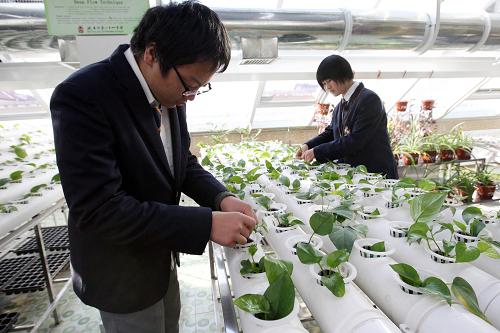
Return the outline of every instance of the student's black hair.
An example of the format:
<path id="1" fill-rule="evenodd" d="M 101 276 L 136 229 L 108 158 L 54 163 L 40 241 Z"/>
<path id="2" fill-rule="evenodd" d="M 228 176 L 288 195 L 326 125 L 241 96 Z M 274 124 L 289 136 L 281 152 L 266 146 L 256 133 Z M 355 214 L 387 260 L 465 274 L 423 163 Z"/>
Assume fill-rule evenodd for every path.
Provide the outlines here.
<path id="1" fill-rule="evenodd" d="M 231 54 L 229 38 L 223 25 L 216 13 L 209 8 L 195 1 L 186 1 L 181 3 L 171 3 L 167 5 L 154 7 L 147 10 L 139 24 L 135 29 L 130 43 L 132 52 L 136 57 L 142 56 L 148 46 L 155 43 L 155 55 L 159 62 L 161 70 L 164 76 L 171 67 L 203 61 L 209 61 L 213 63 L 215 69 L 219 72 L 225 71 L 229 64 Z"/>
<path id="2" fill-rule="evenodd" d="M 344 58 L 338 55 L 331 55 L 322 60 L 322 61 L 318 67 L 316 75 L 317 82 L 321 87 L 324 91 L 323 81 L 330 79 L 338 83 L 343 83 L 350 80 L 354 79 L 354 74 L 348 61 Z"/>

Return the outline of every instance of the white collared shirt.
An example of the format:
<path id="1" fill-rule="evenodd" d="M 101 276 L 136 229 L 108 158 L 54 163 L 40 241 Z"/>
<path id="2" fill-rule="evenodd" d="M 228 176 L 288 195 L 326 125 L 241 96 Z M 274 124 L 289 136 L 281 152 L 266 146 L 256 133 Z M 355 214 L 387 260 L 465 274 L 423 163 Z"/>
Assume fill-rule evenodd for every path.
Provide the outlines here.
<path id="1" fill-rule="evenodd" d="M 350 102 L 349 101 L 356 89 L 359 85 L 359 82 L 355 81 L 354 81 L 350 88 L 347 91 L 343 96 L 343 98 L 346 102 Z"/>
<path id="2" fill-rule="evenodd" d="M 168 115 L 169 109 L 162 107 L 161 124 L 160 131 L 160 135 L 164 148 L 172 176 L 174 176 L 173 154 L 172 141 L 170 121 Z M 130 46 L 124 53 L 125 56 L 136 76 L 139 81 L 147 99 L 150 106 L 153 108 L 160 104 L 158 102 L 154 97 L 144 77 L 130 48 Z"/>

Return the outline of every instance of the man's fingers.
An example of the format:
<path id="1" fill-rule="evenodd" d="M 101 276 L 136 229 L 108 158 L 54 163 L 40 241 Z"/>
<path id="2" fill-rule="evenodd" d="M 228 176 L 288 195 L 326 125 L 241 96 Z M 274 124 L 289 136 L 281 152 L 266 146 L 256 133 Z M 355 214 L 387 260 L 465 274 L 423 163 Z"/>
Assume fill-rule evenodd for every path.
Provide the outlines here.
<path id="1" fill-rule="evenodd" d="M 238 234 L 237 236 L 236 234 L 235 243 L 241 245 L 242 245 L 246 244 L 247 240 L 247 238 L 240 234 Z"/>

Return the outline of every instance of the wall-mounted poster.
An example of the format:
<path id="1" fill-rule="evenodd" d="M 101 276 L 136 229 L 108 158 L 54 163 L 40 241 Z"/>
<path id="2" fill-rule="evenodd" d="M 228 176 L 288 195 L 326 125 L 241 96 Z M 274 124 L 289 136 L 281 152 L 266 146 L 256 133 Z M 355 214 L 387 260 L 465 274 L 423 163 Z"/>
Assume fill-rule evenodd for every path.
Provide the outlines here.
<path id="1" fill-rule="evenodd" d="M 137 25 L 145 12 L 149 7 L 149 0 L 44 0 L 48 31 L 50 35 L 115 35 L 130 34 Z"/>

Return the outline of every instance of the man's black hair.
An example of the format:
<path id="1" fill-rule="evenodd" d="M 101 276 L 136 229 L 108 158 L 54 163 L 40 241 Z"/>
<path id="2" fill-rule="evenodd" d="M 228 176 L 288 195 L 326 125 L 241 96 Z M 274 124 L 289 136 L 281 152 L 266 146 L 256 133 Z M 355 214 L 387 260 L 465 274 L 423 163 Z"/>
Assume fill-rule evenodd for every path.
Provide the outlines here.
<path id="1" fill-rule="evenodd" d="M 338 55 L 331 55 L 322 60 L 317 70 L 316 77 L 318 83 L 324 91 L 323 81 L 330 79 L 338 83 L 343 83 L 350 80 L 354 79 L 354 74 L 348 61 L 344 58 Z"/>
<path id="2" fill-rule="evenodd" d="M 148 46 L 155 43 L 155 55 L 158 60 L 163 76 L 173 66 L 195 63 L 201 61 L 209 61 L 213 63 L 215 69 L 219 72 L 225 71 L 230 61 L 230 43 L 225 28 L 216 13 L 209 8 L 195 1 L 186 1 L 181 3 L 171 3 L 165 6 L 159 6 L 148 9 L 134 31 L 131 41 L 131 50 L 136 57 L 142 56 Z"/>

